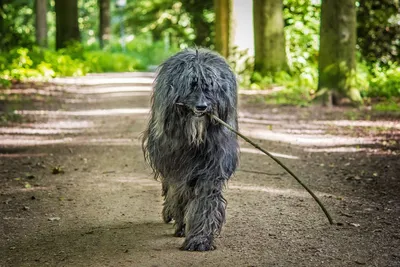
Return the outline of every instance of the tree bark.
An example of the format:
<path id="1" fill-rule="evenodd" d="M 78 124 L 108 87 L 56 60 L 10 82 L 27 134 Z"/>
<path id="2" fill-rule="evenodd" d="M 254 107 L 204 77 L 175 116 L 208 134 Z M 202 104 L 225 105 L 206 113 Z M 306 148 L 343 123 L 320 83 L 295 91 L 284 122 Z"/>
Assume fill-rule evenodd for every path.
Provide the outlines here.
<path id="1" fill-rule="evenodd" d="M 98 0 L 99 8 L 99 38 L 100 48 L 102 48 L 108 44 L 109 43 L 111 30 L 110 23 L 111 19 L 110 14 L 110 0 Z"/>
<path id="2" fill-rule="evenodd" d="M 352 101 L 357 102 L 362 101 L 359 92 L 354 86 L 356 66 L 355 54 L 356 50 L 356 13 L 355 0 L 323 0 L 321 8 L 320 43 L 319 64 L 319 77 L 318 88 L 320 99 L 324 105 L 333 105 L 338 104 L 345 96 L 349 97 Z"/>
<path id="3" fill-rule="evenodd" d="M 265 75 L 273 74 L 280 71 L 288 71 L 288 67 L 286 55 L 283 13 L 283 0 L 253 0 L 254 35 L 255 61 L 254 71 L 259 73 L 264 76 Z"/>
<path id="4" fill-rule="evenodd" d="M 56 49 L 64 48 L 72 41 L 80 41 L 80 35 L 78 21 L 78 7 L 77 0 L 55 0 L 56 22 Z"/>
<path id="5" fill-rule="evenodd" d="M 35 3 L 35 10 L 36 16 L 35 20 L 36 32 L 36 42 L 39 46 L 43 47 L 47 47 L 47 0 L 36 0 Z"/>
<path id="6" fill-rule="evenodd" d="M 227 58 L 231 51 L 232 24 L 232 0 L 214 0 L 215 18 L 215 45 L 216 51 L 220 53 L 223 57 Z"/>

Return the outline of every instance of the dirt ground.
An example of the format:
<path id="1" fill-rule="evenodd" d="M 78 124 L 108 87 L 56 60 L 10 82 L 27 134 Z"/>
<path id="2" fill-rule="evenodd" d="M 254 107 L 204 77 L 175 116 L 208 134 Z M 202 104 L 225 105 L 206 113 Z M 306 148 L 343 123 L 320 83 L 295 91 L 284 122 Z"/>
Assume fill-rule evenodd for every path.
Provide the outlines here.
<path id="1" fill-rule="evenodd" d="M 261 95 L 248 91 L 240 93 L 240 129 L 263 147 L 272 152 L 308 184 L 321 199 L 334 218 L 336 225 L 330 225 L 313 199 L 283 170 L 271 160 L 247 144 L 241 141 L 241 161 L 239 169 L 226 188 L 225 196 L 228 200 L 227 220 L 220 237 L 216 240 L 217 250 L 209 252 L 189 252 L 178 250 L 184 239 L 173 237 L 173 224 L 163 224 L 161 217 L 162 202 L 160 184 L 152 178 L 149 167 L 144 162 L 140 145 L 140 134 L 144 130 L 148 115 L 152 74 L 146 73 L 93 75 L 81 78 L 58 79 L 51 85 L 3 91 L 11 101 L 0 101 L 2 112 L 15 108 L 17 122 L 0 124 L 0 266 L 291 266 L 400 266 L 400 118 L 394 114 L 377 113 L 367 109 L 307 107 L 303 108 L 268 106 L 260 102 Z"/>

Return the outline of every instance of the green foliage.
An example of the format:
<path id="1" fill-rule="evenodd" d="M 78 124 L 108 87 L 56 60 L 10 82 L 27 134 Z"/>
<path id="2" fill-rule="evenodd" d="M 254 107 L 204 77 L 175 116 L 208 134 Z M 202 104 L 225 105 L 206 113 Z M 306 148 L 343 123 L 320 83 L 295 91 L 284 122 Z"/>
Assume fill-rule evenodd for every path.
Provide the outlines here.
<path id="1" fill-rule="evenodd" d="M 84 54 L 86 64 L 91 72 L 95 72 L 99 73 L 104 72 L 119 72 L 134 71 L 140 68 L 139 62 L 134 58 L 125 54 L 121 53 L 106 53 L 102 51 L 89 51 Z"/>
<path id="2" fill-rule="evenodd" d="M 81 34 L 82 41 L 86 44 L 92 44 L 96 41 L 98 36 L 99 22 L 98 14 L 99 14 L 98 0 L 78 0 L 78 19 L 79 27 Z"/>
<path id="3" fill-rule="evenodd" d="M 360 51 L 364 59 L 370 64 L 374 64 L 378 63 L 382 65 L 387 65 L 391 62 L 398 60 L 400 48 L 400 5 L 398 0 L 359 0 L 357 3 L 357 34 L 358 38 L 357 43 Z"/>
<path id="4" fill-rule="evenodd" d="M 313 0 L 284 0 L 284 11 L 286 44 L 288 55 L 288 63 L 292 71 L 296 73 L 307 73 L 308 78 L 315 80 L 317 77 L 315 71 L 312 71 L 311 68 L 316 68 L 317 64 L 319 45 L 320 10 L 320 2 Z"/>
<path id="5" fill-rule="evenodd" d="M 168 46 L 163 42 L 161 41 L 156 42 L 152 42 L 148 37 L 148 35 L 140 35 L 135 38 L 130 42 L 126 46 L 127 51 L 133 58 L 137 59 L 141 68 L 149 67 L 161 64 L 165 60 L 172 55 L 180 50 L 176 45 Z"/>
<path id="6" fill-rule="evenodd" d="M 32 0 L 18 0 L 14 1 L 8 0 L 0 1 L 0 52 L 8 51 L 12 48 L 18 46 L 22 46 L 29 47 L 33 45 L 35 36 L 34 25 L 33 7 L 34 1 Z"/>
<path id="7" fill-rule="evenodd" d="M 371 67 L 370 74 L 369 82 L 370 82 L 368 91 L 366 92 L 366 96 L 373 97 L 384 97 L 388 98 L 395 97 L 400 97 L 400 65 L 397 63 L 388 63 L 388 67 L 385 68 L 377 64 Z"/>
<path id="8" fill-rule="evenodd" d="M 186 0 L 179 1 L 169 0 L 156 0 L 152 1 L 144 0 L 129 1 L 124 13 L 125 18 L 124 25 L 128 32 L 135 35 L 139 35 L 145 33 L 151 34 L 153 42 L 165 40 L 175 44 L 182 48 L 195 45 L 210 47 L 214 44 L 213 35 L 209 34 L 212 30 L 213 26 L 213 0 L 207 0 L 202 1 Z"/>
<path id="9" fill-rule="evenodd" d="M 17 114 L 13 112 L 0 112 L 0 125 L 3 125 L 12 122 L 16 122 L 21 123 L 23 121 L 23 117 L 19 114 Z"/>
<path id="10" fill-rule="evenodd" d="M 64 51 L 54 52 L 49 50 L 45 50 L 35 47 L 31 50 L 21 47 L 12 49 L 9 53 L 0 54 L 1 63 L 0 68 L 0 79 L 10 81 L 22 81 L 31 78 L 49 78 L 57 76 L 71 76 L 84 75 L 87 71 L 84 63 L 78 59 L 75 59 L 68 55 L 68 51 Z"/>
<path id="11" fill-rule="evenodd" d="M 385 101 L 372 105 L 372 109 L 377 111 L 386 112 L 400 112 L 400 103 L 396 103 L 396 101 L 392 100 L 388 100 L 390 101 Z"/>
<path id="12" fill-rule="evenodd" d="M 399 8 L 395 1 L 389 0 L 380 1 L 376 0 L 362 1 L 358 4 L 358 15 L 366 22 L 358 25 L 358 36 L 359 51 L 357 69 L 354 73 L 349 73 L 345 83 L 349 83 L 350 92 L 345 92 L 347 96 L 359 102 L 363 99 L 382 97 L 388 98 L 400 96 L 400 66 L 389 61 L 398 53 L 400 44 L 398 35 L 400 31 L 398 12 Z M 278 104 L 295 104 L 302 105 L 316 97 L 316 91 L 318 80 L 318 64 L 320 13 L 320 0 L 284 0 L 284 11 L 287 57 L 291 70 L 290 74 L 282 72 L 277 74 L 264 77 L 258 73 L 252 73 L 250 78 L 243 85 L 256 89 L 274 88 L 282 85 L 285 89 L 267 96 L 267 102 Z M 388 12 L 384 13 L 385 7 L 389 8 Z"/>
<path id="13" fill-rule="evenodd" d="M 12 49 L 9 53 L 0 53 L 0 86 L 4 87 L 9 86 L 11 81 L 22 81 L 34 78 L 43 79 L 47 79 L 60 76 L 79 76 L 84 75 L 89 72 L 116 72 L 133 71 L 140 68 L 140 62 L 130 55 L 119 53 L 113 53 L 101 51 L 86 51 L 78 44 L 73 44 L 67 48 L 56 51 L 34 47 L 31 49 L 21 47 Z"/>

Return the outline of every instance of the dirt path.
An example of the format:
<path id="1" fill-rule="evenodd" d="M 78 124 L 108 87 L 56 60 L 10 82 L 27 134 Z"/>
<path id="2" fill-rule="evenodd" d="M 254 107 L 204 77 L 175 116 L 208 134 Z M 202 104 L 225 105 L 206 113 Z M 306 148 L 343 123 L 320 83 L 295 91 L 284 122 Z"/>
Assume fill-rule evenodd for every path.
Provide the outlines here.
<path id="1" fill-rule="evenodd" d="M 228 218 L 221 237 L 217 239 L 217 250 L 205 253 L 185 252 L 178 249 L 183 239 L 172 237 L 173 227 L 162 223 L 161 217 L 162 199 L 160 195 L 160 184 L 152 179 L 149 168 L 144 163 L 139 140 L 146 123 L 152 74 L 133 74 L 94 75 L 83 78 L 58 80 L 59 83 L 70 83 L 67 87 L 51 86 L 51 96 L 46 96 L 46 90 L 5 91 L 10 94 L 27 93 L 21 98 L 31 100 L 7 103 L 23 114 L 27 121 L 0 126 L 0 266 L 342 266 L 400 266 L 400 128 L 399 119 L 367 111 L 309 108 L 271 107 L 256 103 L 259 96 L 241 95 L 240 126 L 243 133 L 248 134 L 270 151 L 275 153 L 318 194 L 339 224 L 331 227 L 317 205 L 292 178 L 273 162 L 242 142 L 241 167 L 229 184 L 226 191 Z M 52 174 L 61 170 L 65 173 Z"/>

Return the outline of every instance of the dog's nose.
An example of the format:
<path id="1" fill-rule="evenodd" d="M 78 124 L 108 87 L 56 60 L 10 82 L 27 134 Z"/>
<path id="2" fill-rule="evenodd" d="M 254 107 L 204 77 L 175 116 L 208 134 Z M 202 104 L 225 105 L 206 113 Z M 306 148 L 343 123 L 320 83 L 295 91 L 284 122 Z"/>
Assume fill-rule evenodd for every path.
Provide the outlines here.
<path id="1" fill-rule="evenodd" d="M 207 105 L 203 104 L 204 105 L 196 105 L 195 109 L 197 110 L 195 111 L 201 111 L 202 112 L 206 110 L 207 109 Z"/>

